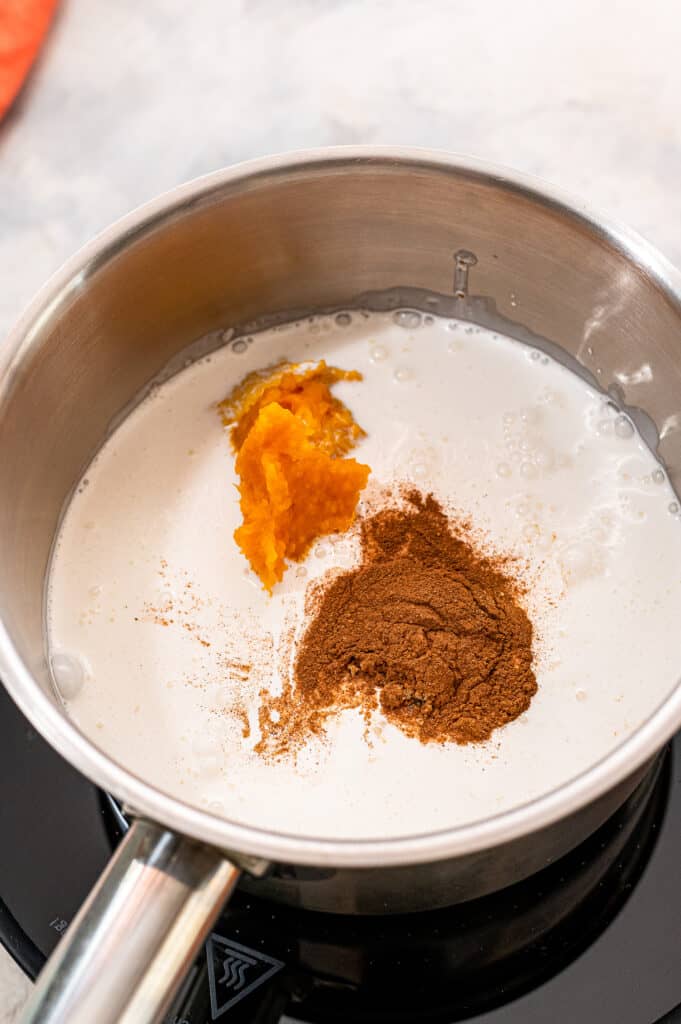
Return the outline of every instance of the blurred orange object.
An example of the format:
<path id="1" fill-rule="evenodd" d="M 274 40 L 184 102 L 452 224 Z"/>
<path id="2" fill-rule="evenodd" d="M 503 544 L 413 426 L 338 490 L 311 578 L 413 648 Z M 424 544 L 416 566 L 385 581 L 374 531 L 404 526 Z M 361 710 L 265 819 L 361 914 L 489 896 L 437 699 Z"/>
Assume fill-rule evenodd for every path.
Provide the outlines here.
<path id="1" fill-rule="evenodd" d="M 57 0 L 0 0 L 0 119 L 4 115 L 17 95 L 32 64 L 39 50 L 57 5 Z"/>

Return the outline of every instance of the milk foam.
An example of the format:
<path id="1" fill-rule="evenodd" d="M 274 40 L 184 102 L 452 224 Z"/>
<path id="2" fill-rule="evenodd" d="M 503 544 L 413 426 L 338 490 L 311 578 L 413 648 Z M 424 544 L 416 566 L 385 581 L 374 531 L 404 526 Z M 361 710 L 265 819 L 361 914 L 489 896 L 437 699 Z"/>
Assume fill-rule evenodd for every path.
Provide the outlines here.
<path id="1" fill-rule="evenodd" d="M 395 314 L 343 313 L 274 329 L 227 345 L 163 384 L 126 419 L 93 461 L 64 518 L 51 569 L 47 617 L 52 672 L 69 714 L 102 750 L 167 792 L 242 823 L 313 836 L 384 837 L 427 832 L 483 818 L 547 792 L 595 763 L 641 723 L 674 687 L 681 664 L 681 522 L 678 503 L 664 472 L 625 415 L 596 390 L 541 352 L 473 326 L 403 310 Z M 364 373 L 364 382 L 343 382 L 334 389 L 368 433 L 354 454 L 372 467 L 371 489 L 398 479 L 411 481 L 472 520 L 491 549 L 518 555 L 530 588 L 528 602 L 536 633 L 538 691 L 528 712 L 479 746 L 425 746 L 378 720 L 367 745 L 361 718 L 348 711 L 331 724 L 328 742 L 310 742 L 297 763 L 270 763 L 256 755 L 258 689 L 281 687 L 282 639 L 302 622 L 305 587 L 333 567 L 350 567 L 358 557 L 354 536 L 321 539 L 302 565 L 293 565 L 271 599 L 264 593 L 231 538 L 240 518 L 232 452 L 214 405 L 248 372 L 283 358 L 296 362 L 315 359 Z"/>

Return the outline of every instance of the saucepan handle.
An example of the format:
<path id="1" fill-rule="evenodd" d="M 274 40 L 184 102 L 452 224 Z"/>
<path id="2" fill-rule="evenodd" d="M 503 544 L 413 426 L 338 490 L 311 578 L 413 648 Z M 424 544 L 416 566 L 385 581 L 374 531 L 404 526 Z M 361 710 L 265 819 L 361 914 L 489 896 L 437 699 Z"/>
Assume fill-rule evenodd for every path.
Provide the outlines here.
<path id="1" fill-rule="evenodd" d="M 21 1021 L 25 1024 L 152 1024 L 162 1019 L 216 918 L 241 874 L 219 851 L 169 831 L 149 821 L 135 820 L 91 893 L 41 973 Z"/>

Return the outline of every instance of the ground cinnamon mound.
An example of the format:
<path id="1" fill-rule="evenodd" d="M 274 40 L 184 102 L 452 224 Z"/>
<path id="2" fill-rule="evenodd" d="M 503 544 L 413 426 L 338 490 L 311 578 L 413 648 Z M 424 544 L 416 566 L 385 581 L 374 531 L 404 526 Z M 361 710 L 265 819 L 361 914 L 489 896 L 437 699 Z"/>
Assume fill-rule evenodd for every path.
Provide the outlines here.
<path id="1" fill-rule="evenodd" d="M 343 456 L 365 435 L 347 407 L 329 391 L 333 384 L 341 380 L 361 380 L 360 373 L 327 366 L 323 361 L 313 366 L 283 364 L 248 375 L 219 407 L 225 425 L 231 425 L 231 441 L 237 456 L 235 466 L 239 478 L 240 506 L 244 523 L 235 531 L 234 538 L 268 591 L 283 577 L 287 560 L 300 560 L 319 536 L 347 529 L 353 521 L 359 496 L 367 481 L 370 468 Z"/>
<path id="2" fill-rule="evenodd" d="M 410 491 L 403 507 L 382 510 L 362 523 L 362 560 L 360 566 L 335 578 L 319 596 L 295 659 L 294 684 L 282 696 L 264 701 L 260 718 L 263 735 L 258 750 L 278 756 L 297 749 L 310 735 L 321 732 L 329 716 L 347 708 L 360 707 L 369 718 L 378 707 L 400 730 L 424 743 L 481 742 L 527 709 L 538 685 L 532 667 L 532 625 L 522 605 L 519 585 L 507 572 L 503 561 L 483 556 L 461 526 L 456 534 L 436 498 Z"/>

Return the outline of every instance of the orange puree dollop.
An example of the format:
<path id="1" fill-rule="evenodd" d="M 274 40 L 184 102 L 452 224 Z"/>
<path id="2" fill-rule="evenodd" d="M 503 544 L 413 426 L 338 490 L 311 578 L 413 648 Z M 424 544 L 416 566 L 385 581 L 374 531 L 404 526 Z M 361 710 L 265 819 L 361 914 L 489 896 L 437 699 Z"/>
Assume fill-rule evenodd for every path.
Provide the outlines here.
<path id="1" fill-rule="evenodd" d="M 322 535 L 346 529 L 352 524 L 359 496 L 368 479 L 370 468 L 344 456 L 364 434 L 347 407 L 329 391 L 333 384 L 342 380 L 361 380 L 361 373 L 329 367 L 322 361 L 314 365 L 283 364 L 248 375 L 219 407 L 225 425 L 231 425 L 230 437 L 235 451 L 243 523 L 234 533 L 235 540 L 268 591 L 283 577 L 287 560 L 298 561 L 305 556 L 313 542 Z"/>

